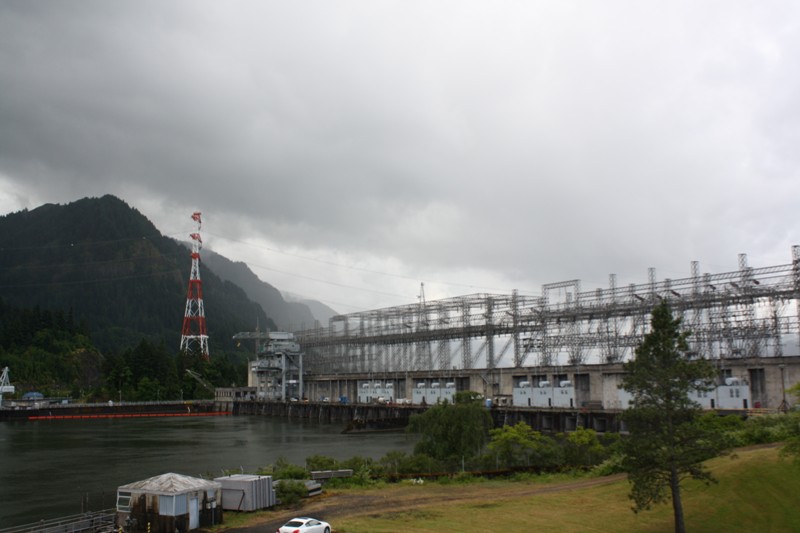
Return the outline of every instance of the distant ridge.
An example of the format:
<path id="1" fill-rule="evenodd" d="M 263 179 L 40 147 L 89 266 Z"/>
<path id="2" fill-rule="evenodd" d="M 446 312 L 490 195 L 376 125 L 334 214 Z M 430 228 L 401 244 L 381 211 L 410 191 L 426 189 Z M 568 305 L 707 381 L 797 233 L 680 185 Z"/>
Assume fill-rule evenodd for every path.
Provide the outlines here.
<path id="1" fill-rule="evenodd" d="M 331 317 L 341 314 L 327 305 L 316 300 L 309 299 L 290 293 L 282 292 L 284 299 L 288 302 L 294 302 L 301 303 L 309 307 L 316 320 L 318 320 L 322 326 L 327 326 Z"/>
<path id="2" fill-rule="evenodd" d="M 234 283 L 244 289 L 250 299 L 259 304 L 273 320 L 279 329 L 287 331 L 296 331 L 316 327 L 317 322 L 323 326 L 327 325 L 329 317 L 335 315 L 335 311 L 321 303 L 312 300 L 300 301 L 287 301 L 278 289 L 258 278 L 256 274 L 243 262 L 235 262 L 206 248 L 203 253 L 203 263 L 221 278 Z"/>

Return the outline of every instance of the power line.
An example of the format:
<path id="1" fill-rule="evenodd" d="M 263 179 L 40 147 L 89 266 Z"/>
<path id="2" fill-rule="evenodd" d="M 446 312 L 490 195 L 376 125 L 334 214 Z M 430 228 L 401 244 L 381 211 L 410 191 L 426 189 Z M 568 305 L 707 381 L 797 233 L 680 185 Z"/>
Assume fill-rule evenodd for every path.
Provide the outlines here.
<path id="1" fill-rule="evenodd" d="M 267 246 L 259 245 L 212 232 L 206 231 L 206 233 L 232 242 L 243 244 L 249 247 L 260 249 L 287 256 L 355 271 L 384 276 L 409 280 L 417 282 L 421 281 L 443 285 L 495 292 L 511 292 L 511 289 L 505 289 L 491 288 L 472 285 L 434 280 L 421 280 L 417 277 L 362 268 L 317 258 L 305 256 L 288 252 Z M 534 294 L 529 291 L 519 291 L 527 293 Z M 291 272 L 285 274 L 295 276 Z"/>
<path id="2" fill-rule="evenodd" d="M 280 270 L 253 263 L 248 263 L 250 266 L 299 278 L 318 282 L 350 289 L 358 290 L 380 295 L 396 297 L 407 298 L 407 295 L 403 295 L 372 290 L 373 289 L 368 289 L 320 279 Z"/>

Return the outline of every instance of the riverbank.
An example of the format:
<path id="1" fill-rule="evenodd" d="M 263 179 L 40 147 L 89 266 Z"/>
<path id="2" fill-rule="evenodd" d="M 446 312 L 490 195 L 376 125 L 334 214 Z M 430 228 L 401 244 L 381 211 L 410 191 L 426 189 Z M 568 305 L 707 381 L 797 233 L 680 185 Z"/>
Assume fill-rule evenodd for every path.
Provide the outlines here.
<path id="1" fill-rule="evenodd" d="M 0 527 L 8 527 L 95 510 L 105 509 L 116 505 L 116 487 L 169 472 L 209 479 L 231 472 L 255 472 L 275 464 L 279 460 L 302 466 L 309 456 L 323 455 L 342 461 L 357 455 L 377 460 L 392 451 L 411 453 L 417 439 L 404 433 L 386 433 L 342 434 L 342 424 L 258 416 L 165 416 L 155 417 L 43 420 L 0 423 L 0 455 L 3 468 L 3 481 L 0 485 Z"/>
<path id="2" fill-rule="evenodd" d="M 266 512 L 246 517 L 246 523 L 228 524 L 213 531 L 229 533 L 261 533 L 274 531 L 292 516 L 308 515 L 330 522 L 335 533 L 388 533 L 457 531 L 478 533 L 495 528 L 510 532 L 546 531 L 551 532 L 630 531 L 668 532 L 673 530 L 671 504 L 659 505 L 647 512 L 633 513 L 628 495 L 630 487 L 624 474 L 599 478 L 567 479 L 563 477 L 544 477 L 523 481 L 479 481 L 468 483 L 385 484 L 365 489 L 332 490 L 319 497 L 304 501 L 299 508 Z M 800 517 L 796 511 L 796 496 L 800 483 L 797 466 L 780 458 L 777 444 L 736 450 L 734 454 L 709 461 L 709 468 L 720 482 L 707 486 L 693 481 L 684 485 L 684 503 L 688 529 L 696 531 L 760 531 L 768 524 L 769 531 L 800 531 Z"/>
<path id="3" fill-rule="evenodd" d="M 83 404 L 67 403 L 56 403 L 43 405 L 6 407 L 0 409 L 0 421 L 68 420 L 73 419 L 108 418 L 128 418 L 162 416 L 203 416 L 232 415 L 231 411 L 217 409 L 213 400 L 194 400 L 192 401 L 145 402 L 111 402 Z"/>

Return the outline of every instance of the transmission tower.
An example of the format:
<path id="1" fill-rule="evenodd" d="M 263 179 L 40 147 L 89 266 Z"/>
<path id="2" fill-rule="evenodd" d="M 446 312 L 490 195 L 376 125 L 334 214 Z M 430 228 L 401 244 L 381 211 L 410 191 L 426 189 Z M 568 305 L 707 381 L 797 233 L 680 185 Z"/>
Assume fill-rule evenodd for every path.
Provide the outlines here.
<path id="1" fill-rule="evenodd" d="M 209 359 L 208 339 L 202 294 L 202 283 L 199 272 L 200 252 L 202 241 L 200 234 L 201 222 L 201 212 L 194 212 L 191 217 L 197 224 L 197 231 L 190 234 L 192 240 L 191 263 L 191 271 L 189 280 L 180 347 L 181 351 L 199 353 L 205 359 Z"/>

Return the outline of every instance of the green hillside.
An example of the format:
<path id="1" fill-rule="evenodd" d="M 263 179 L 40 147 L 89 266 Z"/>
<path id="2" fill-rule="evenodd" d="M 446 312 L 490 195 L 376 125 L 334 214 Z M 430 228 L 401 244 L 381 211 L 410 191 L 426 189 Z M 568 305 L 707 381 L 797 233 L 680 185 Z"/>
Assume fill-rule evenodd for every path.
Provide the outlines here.
<path id="1" fill-rule="evenodd" d="M 19 396 L 34 389 L 51 396 L 68 396 L 80 400 L 102 401 L 122 397 L 129 400 L 190 399 L 210 394 L 184 372 L 191 367 L 216 386 L 246 383 L 246 361 L 252 347 L 238 347 L 231 337 L 238 332 L 252 330 L 256 324 L 275 330 L 276 326 L 259 304 L 253 302 L 239 286 L 223 280 L 201 263 L 200 269 L 211 359 L 205 362 L 195 355 L 178 354 L 191 262 L 190 253 L 183 244 L 162 235 L 146 217 L 114 196 L 84 199 L 65 205 L 50 204 L 0 217 L 0 368 L 8 366 Z"/>
<path id="2" fill-rule="evenodd" d="M 191 262 L 188 250 L 179 243 L 162 235 L 147 218 L 118 198 L 108 195 L 101 198 L 87 198 L 65 205 L 48 205 L 0 217 L 0 296 L 7 304 L 22 308 L 40 308 L 68 312 L 79 322 L 85 324 L 95 345 L 104 353 L 118 352 L 136 345 L 142 338 L 178 349 Z M 263 309 L 249 299 L 242 289 L 221 279 L 201 264 L 205 307 L 211 352 L 235 348 L 231 337 L 237 332 L 252 329 L 256 323 L 275 328 Z"/>

